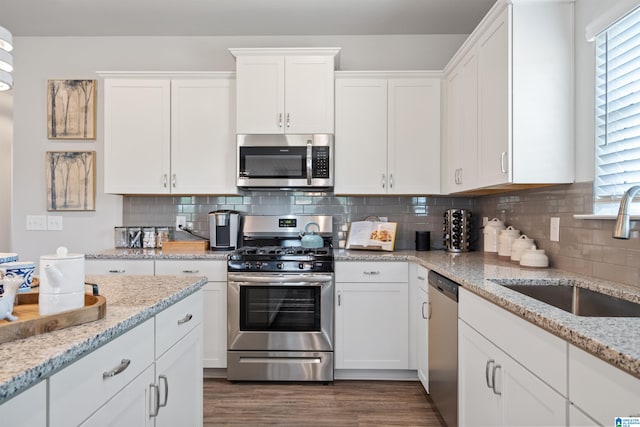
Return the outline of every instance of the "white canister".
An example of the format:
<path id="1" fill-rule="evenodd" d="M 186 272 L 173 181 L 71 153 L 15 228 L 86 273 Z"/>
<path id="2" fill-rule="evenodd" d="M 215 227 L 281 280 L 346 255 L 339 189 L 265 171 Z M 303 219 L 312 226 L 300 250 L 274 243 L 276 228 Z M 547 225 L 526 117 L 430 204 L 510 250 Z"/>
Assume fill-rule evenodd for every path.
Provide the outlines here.
<path id="1" fill-rule="evenodd" d="M 498 243 L 498 256 L 503 257 L 510 258 L 511 254 L 511 245 L 513 240 L 519 237 L 520 231 L 510 226 L 501 231 L 499 236 Z"/>
<path id="2" fill-rule="evenodd" d="M 484 241 L 484 252 L 497 253 L 498 251 L 498 238 L 501 230 L 503 230 L 506 228 L 503 222 L 497 218 L 492 218 L 484 227 L 483 233 Z"/>
<path id="3" fill-rule="evenodd" d="M 525 235 L 522 235 L 515 239 L 511 241 L 511 254 L 510 258 L 512 262 L 519 262 L 522 254 L 525 250 L 536 249 L 533 239 L 529 238 Z"/>
<path id="4" fill-rule="evenodd" d="M 70 254 L 66 247 L 59 247 L 54 255 L 45 255 L 40 258 L 40 299 L 46 304 L 39 304 L 39 310 L 41 315 L 50 314 L 82 307 L 84 304 L 85 258 L 83 254 Z M 49 297 L 52 295 L 64 295 L 61 297 Z"/>

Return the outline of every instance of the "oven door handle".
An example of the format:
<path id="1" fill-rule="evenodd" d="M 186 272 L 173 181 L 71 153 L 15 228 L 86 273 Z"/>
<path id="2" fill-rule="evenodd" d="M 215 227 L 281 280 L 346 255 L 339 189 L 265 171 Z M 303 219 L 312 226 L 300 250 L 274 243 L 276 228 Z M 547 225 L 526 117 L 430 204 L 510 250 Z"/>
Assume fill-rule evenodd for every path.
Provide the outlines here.
<path id="1" fill-rule="evenodd" d="M 264 283 L 269 283 L 273 284 L 282 283 L 292 283 L 294 282 L 305 283 L 331 282 L 333 279 L 332 275 L 297 274 L 285 275 L 250 275 L 235 273 L 231 274 L 228 274 L 228 280 L 231 282 Z"/>

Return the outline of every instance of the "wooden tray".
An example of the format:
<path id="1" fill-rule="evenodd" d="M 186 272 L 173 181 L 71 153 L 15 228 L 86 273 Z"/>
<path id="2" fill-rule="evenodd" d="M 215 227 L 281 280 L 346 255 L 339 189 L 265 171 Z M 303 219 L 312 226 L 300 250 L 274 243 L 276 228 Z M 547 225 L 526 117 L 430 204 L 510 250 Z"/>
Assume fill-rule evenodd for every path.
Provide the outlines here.
<path id="1" fill-rule="evenodd" d="M 162 249 L 163 253 L 202 253 L 206 252 L 209 248 L 209 240 L 185 240 L 183 241 L 171 241 L 163 242 Z"/>
<path id="2" fill-rule="evenodd" d="M 7 342 L 61 329 L 97 320 L 106 317 L 106 299 L 102 296 L 94 296 L 90 294 L 85 294 L 85 303 L 84 307 L 55 314 L 42 316 L 39 315 L 38 298 L 40 293 L 35 292 L 17 293 L 13 314 L 19 318 L 17 321 L 0 320 L 0 343 Z"/>

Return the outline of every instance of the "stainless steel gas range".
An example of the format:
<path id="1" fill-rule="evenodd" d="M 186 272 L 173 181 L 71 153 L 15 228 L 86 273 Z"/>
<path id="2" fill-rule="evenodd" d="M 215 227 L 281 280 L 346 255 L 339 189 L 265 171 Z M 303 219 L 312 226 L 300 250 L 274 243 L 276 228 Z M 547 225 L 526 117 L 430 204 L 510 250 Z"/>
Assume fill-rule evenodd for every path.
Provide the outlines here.
<path id="1" fill-rule="evenodd" d="M 334 293 L 334 267 L 332 241 L 333 224 L 331 216 L 309 215 L 283 215 L 279 216 L 246 216 L 243 221 L 242 246 L 228 256 L 228 333 L 227 378 L 232 381 L 333 381 Z M 306 230 L 308 235 L 313 228 L 313 239 L 303 239 Z"/>

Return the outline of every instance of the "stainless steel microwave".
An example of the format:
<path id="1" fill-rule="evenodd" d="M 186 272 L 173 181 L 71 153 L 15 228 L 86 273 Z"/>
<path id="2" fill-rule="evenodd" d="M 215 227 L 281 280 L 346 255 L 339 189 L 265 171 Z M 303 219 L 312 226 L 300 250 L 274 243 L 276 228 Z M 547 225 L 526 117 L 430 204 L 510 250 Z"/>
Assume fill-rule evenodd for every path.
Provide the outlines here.
<path id="1" fill-rule="evenodd" d="M 333 135 L 327 134 L 284 134 L 278 135 L 253 134 L 249 135 L 237 135 L 237 186 L 248 189 L 263 188 L 294 189 L 325 189 L 332 188 L 334 184 L 334 142 Z"/>

